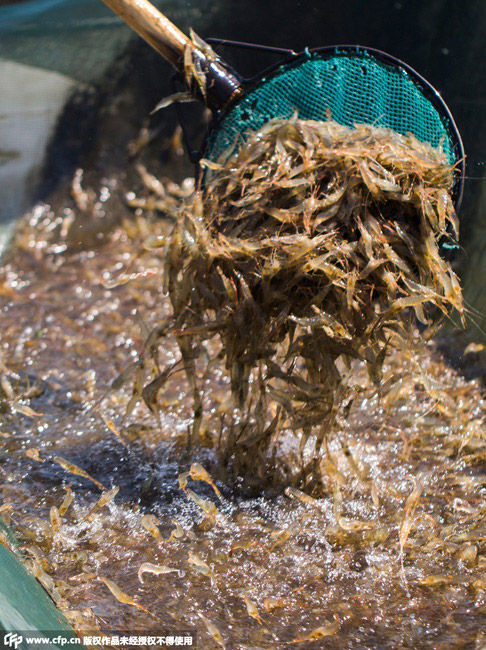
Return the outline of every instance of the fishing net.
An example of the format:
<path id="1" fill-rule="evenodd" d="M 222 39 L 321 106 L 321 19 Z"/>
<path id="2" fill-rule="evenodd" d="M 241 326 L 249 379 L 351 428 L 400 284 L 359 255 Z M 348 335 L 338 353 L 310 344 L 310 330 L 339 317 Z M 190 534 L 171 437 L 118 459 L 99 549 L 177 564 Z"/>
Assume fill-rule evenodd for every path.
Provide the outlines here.
<path id="1" fill-rule="evenodd" d="M 385 128 L 366 125 L 344 126 L 334 121 L 303 121 L 295 116 L 289 120 L 272 120 L 249 138 L 244 147 L 221 164 L 202 160 L 212 173 L 203 190 L 178 219 L 167 255 L 167 280 L 175 317 L 175 328 L 187 372 L 197 398 L 195 424 L 201 419 L 202 403 L 196 379 L 201 340 L 219 338 L 231 389 L 242 416 L 226 442 L 243 470 L 253 472 L 256 458 L 269 463 L 267 454 L 284 428 L 303 432 L 302 441 L 314 436 L 316 461 L 341 408 L 357 393 L 356 385 L 351 389 L 354 362 L 366 364 L 371 382 L 379 383 L 388 349 L 405 342 L 411 331 L 410 307 L 425 327 L 434 325 L 425 307 L 432 304 L 446 315 L 453 307 L 463 313 L 461 291 L 455 274 L 439 253 L 439 240 L 457 232 L 458 225 L 450 194 L 454 181 L 448 155 L 410 135 L 404 136 Z"/>
<path id="2" fill-rule="evenodd" d="M 342 125 L 367 124 L 387 127 L 400 134 L 412 133 L 419 141 L 429 143 L 435 148 L 442 148 L 451 165 L 462 157 L 461 148 L 453 122 L 438 93 L 410 69 L 386 55 L 355 47 L 342 48 L 327 48 L 323 51 L 309 53 L 265 76 L 233 107 L 226 113 L 209 139 L 209 157 L 214 160 L 241 143 L 246 134 L 253 132 L 275 117 L 289 118 L 296 110 L 300 119 L 321 121 L 332 120 Z"/>

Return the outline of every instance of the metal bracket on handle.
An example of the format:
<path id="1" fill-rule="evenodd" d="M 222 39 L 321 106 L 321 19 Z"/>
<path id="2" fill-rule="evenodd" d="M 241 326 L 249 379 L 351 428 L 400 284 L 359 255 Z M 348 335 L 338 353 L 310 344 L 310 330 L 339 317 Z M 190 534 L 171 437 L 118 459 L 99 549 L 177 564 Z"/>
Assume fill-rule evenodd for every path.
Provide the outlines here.
<path id="1" fill-rule="evenodd" d="M 294 50 L 250 43 L 217 38 L 208 38 L 204 40 L 209 44 L 227 46 L 242 49 L 258 51 L 264 53 L 277 54 L 281 56 L 287 56 L 298 55 Z"/>
<path id="2" fill-rule="evenodd" d="M 211 45 L 220 45 L 224 47 L 231 47 L 237 49 L 241 49 L 268 54 L 280 55 L 281 59 L 276 65 L 289 62 L 291 60 L 298 57 L 299 53 L 291 49 L 268 46 L 251 43 L 215 38 L 207 38 L 206 42 Z M 259 81 L 266 74 L 266 69 L 253 76 L 254 77 L 243 78 L 243 84 L 251 84 Z M 272 70 L 275 66 L 275 64 L 268 69 Z"/>

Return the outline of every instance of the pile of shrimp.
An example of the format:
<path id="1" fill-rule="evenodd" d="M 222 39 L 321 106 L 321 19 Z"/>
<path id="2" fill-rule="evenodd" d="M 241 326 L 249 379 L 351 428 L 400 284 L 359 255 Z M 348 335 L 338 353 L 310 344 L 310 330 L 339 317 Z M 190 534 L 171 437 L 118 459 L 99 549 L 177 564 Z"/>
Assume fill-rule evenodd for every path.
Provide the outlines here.
<path id="1" fill-rule="evenodd" d="M 440 253 L 440 244 L 446 239 L 453 245 L 459 233 L 453 202 L 454 170 L 444 153 L 410 135 L 400 135 L 386 128 L 361 125 L 350 128 L 337 123 L 300 120 L 296 117 L 272 120 L 252 136 L 238 152 L 226 152 L 226 160 L 201 160 L 205 173 L 204 185 L 178 214 L 166 257 L 166 283 L 174 310 L 174 327 L 195 399 L 195 432 L 197 436 L 202 408 L 201 383 L 197 381 L 197 360 L 204 340 L 219 339 L 233 398 L 240 414 L 236 425 L 229 428 L 225 443 L 231 455 L 250 467 L 255 457 L 266 457 L 283 428 L 303 432 L 302 443 L 314 437 L 313 464 L 320 455 L 328 432 L 335 424 L 338 411 L 347 403 L 354 360 L 366 363 L 371 381 L 379 385 L 382 367 L 388 348 L 406 343 L 414 322 L 410 312 L 425 326 L 424 340 L 436 327 L 430 307 L 443 318 L 455 308 L 463 318 L 462 294 L 457 277 Z"/>
<path id="2" fill-rule="evenodd" d="M 450 366 L 433 341 L 415 351 L 391 349 L 384 362 L 379 394 L 367 378 L 366 361 L 352 361 L 352 371 L 341 380 L 354 399 L 343 403 L 339 427 L 323 440 L 321 492 L 296 488 L 292 475 L 275 489 L 251 491 L 251 480 L 234 484 L 223 475 L 232 459 L 226 455 L 229 435 L 254 464 L 242 479 L 261 468 L 269 473 L 279 466 L 298 467 L 299 430 L 287 425 L 279 401 L 286 387 L 283 380 L 268 398 L 268 427 L 279 436 L 272 467 L 259 458 L 256 425 L 232 415 L 228 377 L 224 372 L 224 349 L 213 339 L 197 341 L 193 330 L 193 376 L 188 355 L 182 364 L 176 338 L 182 347 L 190 334 L 171 317 L 168 296 L 162 295 L 159 250 L 165 260 L 173 221 L 189 209 L 191 183 L 159 182 L 139 166 L 147 197 L 126 196 L 136 214 L 95 250 L 60 252 L 46 221 L 26 222 L 0 278 L 4 327 L 0 363 L 1 454 L 0 459 L 0 513 L 18 535 L 23 560 L 79 633 L 138 631 L 141 635 L 196 630 L 201 650 L 275 648 L 351 650 L 355 648 L 482 648 L 486 640 L 486 509 L 484 505 L 486 442 L 486 406 L 483 382 L 486 353 L 482 344 L 442 339 L 441 348 L 463 357 L 469 381 Z M 199 392 L 204 388 L 200 449 L 189 449 L 186 433 L 192 413 L 190 376 Z M 262 386 L 258 374 L 250 381 L 249 394 L 254 400 Z M 217 442 L 221 420 L 221 460 L 209 447 Z M 136 211 L 159 211 L 170 218 L 152 219 Z M 256 401 L 250 416 L 261 419 L 264 403 Z M 159 419 L 158 426 L 146 410 L 136 406 L 141 399 Z M 0 531 L 0 544 L 12 544 Z"/>

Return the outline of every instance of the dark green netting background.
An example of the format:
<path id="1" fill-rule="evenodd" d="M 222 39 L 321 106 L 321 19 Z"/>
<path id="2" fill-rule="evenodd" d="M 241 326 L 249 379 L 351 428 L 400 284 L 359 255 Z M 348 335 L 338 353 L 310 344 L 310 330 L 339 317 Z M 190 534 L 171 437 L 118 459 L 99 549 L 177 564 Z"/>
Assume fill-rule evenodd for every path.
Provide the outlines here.
<path id="1" fill-rule="evenodd" d="M 422 142 L 430 142 L 434 148 L 442 147 L 451 163 L 456 163 L 456 153 L 450 124 L 446 116 L 440 114 L 415 81 L 405 70 L 377 59 L 365 50 L 336 50 L 332 56 L 313 53 L 297 61 L 283 66 L 246 93 L 242 100 L 230 109 L 209 139 L 208 154 L 211 159 L 215 160 L 237 141 L 240 135 L 257 130 L 273 117 L 290 117 L 296 110 L 300 119 L 326 121 L 328 117 L 344 125 L 367 124 L 388 127 L 401 134 L 411 133 Z"/>
<path id="2" fill-rule="evenodd" d="M 136 38 L 134 32 L 100 0 L 31 0 L 3 5 L 0 0 L 0 64 L 2 59 L 61 73 L 69 77 L 85 83 L 98 82 L 109 64 L 122 53 L 131 39 Z M 194 5 L 176 0 L 151 0 L 152 4 L 165 13 L 182 29 L 187 31 L 191 25 L 200 29 L 211 20 L 217 10 L 209 0 L 198 0 Z"/>

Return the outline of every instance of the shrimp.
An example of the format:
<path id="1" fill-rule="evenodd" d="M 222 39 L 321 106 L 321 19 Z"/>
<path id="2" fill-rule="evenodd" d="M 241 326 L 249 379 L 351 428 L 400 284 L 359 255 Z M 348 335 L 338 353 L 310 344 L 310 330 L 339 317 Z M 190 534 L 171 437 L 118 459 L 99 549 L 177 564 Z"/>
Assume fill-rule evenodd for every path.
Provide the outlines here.
<path id="1" fill-rule="evenodd" d="M 179 475 L 178 478 L 179 489 L 183 490 L 186 495 L 187 495 L 187 490 L 186 492 L 187 484 L 187 479 L 189 475 L 189 472 L 184 472 Z"/>
<path id="2" fill-rule="evenodd" d="M 91 517 L 90 516 L 113 500 L 118 493 L 120 488 L 116 486 L 110 490 L 104 493 L 101 497 L 91 508 L 86 515 L 81 521 L 85 521 Z"/>
<path id="3" fill-rule="evenodd" d="M 95 484 L 99 489 L 106 490 L 106 488 L 98 481 L 91 476 L 85 471 L 81 468 L 63 458 L 59 456 L 55 456 L 52 460 L 59 465 L 64 469 L 72 474 L 80 476 L 89 480 Z"/>
<path id="4" fill-rule="evenodd" d="M 115 583 L 107 578 L 103 577 L 98 577 L 97 580 L 104 583 L 109 590 L 119 602 L 135 607 L 149 614 L 158 620 L 158 617 L 151 612 L 147 608 L 140 604 L 136 601 L 130 596 L 121 590 L 119 586 Z"/>
<path id="5" fill-rule="evenodd" d="M 25 455 L 30 458 L 39 462 L 44 462 L 45 459 L 41 458 L 39 454 L 40 450 L 37 448 L 31 448 L 26 450 Z"/>
<path id="6" fill-rule="evenodd" d="M 277 538 L 273 545 L 271 546 L 270 551 L 274 551 L 275 547 L 285 542 L 290 538 L 300 533 L 302 530 L 303 523 L 306 517 L 297 520 L 290 524 L 287 528 L 282 531 L 276 531 L 270 534 Z"/>
<path id="7" fill-rule="evenodd" d="M 221 633 L 217 627 L 202 614 L 203 613 L 198 612 L 199 617 L 202 619 L 209 633 L 218 644 L 225 650 L 226 649 L 223 637 Z"/>
<path id="8" fill-rule="evenodd" d="M 116 426 L 113 421 L 109 420 L 106 416 L 102 411 L 99 411 L 101 417 L 108 428 L 118 439 L 125 447 L 127 446 L 126 442 L 122 438 L 121 434 Z"/>
<path id="9" fill-rule="evenodd" d="M 154 515 L 147 514 L 143 516 L 141 521 L 143 528 L 149 532 L 157 541 L 161 541 L 164 539 L 157 525 L 159 523 L 157 519 Z"/>
<path id="10" fill-rule="evenodd" d="M 59 516 L 62 517 L 65 515 L 72 502 L 74 498 L 73 492 L 69 486 L 65 488 L 66 492 L 66 494 L 58 510 L 59 512 Z"/>
<path id="11" fill-rule="evenodd" d="M 192 551 L 188 551 L 188 563 L 192 565 L 197 572 L 212 579 L 213 575 L 213 571 L 206 562 L 205 562 L 198 556 Z"/>
<path id="12" fill-rule="evenodd" d="M 285 494 L 290 497 L 293 497 L 298 499 L 304 503 L 314 506 L 318 505 L 318 501 L 314 498 L 295 488 L 291 487 L 287 487 L 285 490 Z"/>
<path id="13" fill-rule="evenodd" d="M 322 638 L 335 635 L 338 631 L 340 626 L 340 620 L 336 613 L 333 615 L 334 623 L 326 621 L 324 625 L 317 628 L 302 638 L 298 638 L 293 641 L 295 643 L 307 641 L 313 641 Z"/>
<path id="14" fill-rule="evenodd" d="M 187 488 L 186 493 L 189 499 L 190 498 L 209 518 L 214 519 L 218 511 L 215 505 L 212 501 L 203 499 L 196 494 L 191 489 Z"/>
<path id="15" fill-rule="evenodd" d="M 210 475 L 204 467 L 198 463 L 192 463 L 189 474 L 192 479 L 196 481 L 203 481 L 209 484 L 213 489 L 216 495 L 221 499 L 221 494 Z"/>
<path id="16" fill-rule="evenodd" d="M 147 562 L 140 565 L 137 573 L 139 581 L 142 583 L 144 582 L 142 575 L 147 572 L 157 575 L 163 575 L 171 573 L 177 573 L 179 577 L 183 577 L 185 575 L 184 571 L 174 568 L 169 567 L 165 565 L 157 565 Z"/>
<path id="17" fill-rule="evenodd" d="M 266 597 L 263 601 L 263 605 L 266 611 L 270 613 L 275 609 L 285 607 L 285 599 L 281 598 L 270 597 Z"/>
<path id="18" fill-rule="evenodd" d="M 246 605 L 249 616 L 253 618 L 258 621 L 258 622 L 262 626 L 263 622 L 256 606 L 246 595 L 242 594 L 242 597 Z"/>
<path id="19" fill-rule="evenodd" d="M 175 541 L 179 540 L 183 538 L 185 534 L 185 532 L 181 525 L 175 519 L 171 519 L 172 523 L 174 523 L 175 527 L 171 532 L 170 537 L 169 535 L 168 541 Z"/>
<path id="20" fill-rule="evenodd" d="M 52 534 L 54 538 L 59 532 L 61 527 L 61 519 L 58 508 L 56 506 L 52 506 L 50 510 L 50 518 L 52 530 Z"/>

